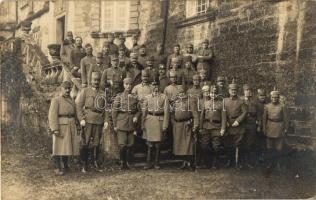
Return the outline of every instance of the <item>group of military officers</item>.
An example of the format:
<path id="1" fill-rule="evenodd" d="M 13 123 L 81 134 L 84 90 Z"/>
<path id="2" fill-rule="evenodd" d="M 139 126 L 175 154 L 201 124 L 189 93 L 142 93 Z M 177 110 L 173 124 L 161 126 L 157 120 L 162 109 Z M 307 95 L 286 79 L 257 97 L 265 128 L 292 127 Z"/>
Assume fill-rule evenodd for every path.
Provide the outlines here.
<path id="1" fill-rule="evenodd" d="M 83 87 L 74 99 L 70 94 L 73 85 L 68 80 L 62 83 L 62 94 L 52 99 L 49 111 L 49 126 L 53 135 L 53 155 L 56 174 L 63 175 L 69 168 L 67 157 L 80 155 L 82 166 L 82 172 L 86 172 L 91 164 L 95 169 L 101 169 L 97 161 L 104 129 L 110 127 L 116 136 L 120 154 L 120 168 L 124 170 L 130 168 L 129 161 L 136 136 L 146 140 L 147 148 L 146 165 L 143 169 L 160 168 L 159 161 L 161 145 L 172 137 L 172 153 L 183 161 L 180 169 L 188 169 L 211 166 L 217 168 L 222 146 L 227 157 L 227 166 L 251 166 L 264 152 L 269 161 L 266 167 L 273 168 L 276 164 L 276 158 L 283 148 L 284 138 L 288 129 L 288 117 L 285 105 L 280 102 L 280 94 L 276 89 L 270 93 L 272 102 L 268 103 L 265 89 L 257 89 L 257 98 L 248 84 L 243 85 L 243 97 L 237 96 L 238 86 L 234 80 L 226 88 L 226 77 L 219 76 L 214 84 L 210 81 L 211 73 L 210 61 L 213 55 L 209 42 L 205 40 L 201 48 L 195 52 L 189 43 L 186 53 L 180 54 L 180 45 L 175 45 L 173 54 L 167 57 L 162 52 L 162 44 L 157 44 L 157 53 L 152 56 L 146 55 L 146 46 L 137 44 L 137 38 L 133 36 L 133 47 L 129 51 L 124 43 L 126 38 L 119 36 L 120 45 L 113 44 L 114 37 L 111 33 L 103 46 L 102 53 L 98 53 L 95 58 L 92 53 L 92 45 L 87 44 L 82 49 L 82 38 L 76 37 L 74 42 L 70 31 L 61 51 L 61 56 L 64 62 L 68 64 L 73 75 L 80 78 Z"/>

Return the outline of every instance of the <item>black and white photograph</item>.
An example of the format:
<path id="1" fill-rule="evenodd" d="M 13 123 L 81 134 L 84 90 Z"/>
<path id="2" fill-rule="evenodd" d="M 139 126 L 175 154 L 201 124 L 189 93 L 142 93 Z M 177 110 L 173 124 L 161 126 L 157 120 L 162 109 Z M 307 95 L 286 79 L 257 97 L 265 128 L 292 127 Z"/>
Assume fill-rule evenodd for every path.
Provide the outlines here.
<path id="1" fill-rule="evenodd" d="M 1 200 L 114 200 L 241 199 L 316 199 L 316 0 L 0 0 L 0 51 L 1 119 L 0 123 L 1 145 Z"/>

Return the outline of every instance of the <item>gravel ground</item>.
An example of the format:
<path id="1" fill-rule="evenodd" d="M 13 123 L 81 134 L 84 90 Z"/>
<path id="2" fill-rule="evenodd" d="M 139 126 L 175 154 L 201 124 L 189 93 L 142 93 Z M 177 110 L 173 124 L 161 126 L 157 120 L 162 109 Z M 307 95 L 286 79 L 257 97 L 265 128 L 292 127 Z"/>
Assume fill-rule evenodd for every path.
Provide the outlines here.
<path id="1" fill-rule="evenodd" d="M 197 172 L 193 172 L 177 170 L 174 166 L 166 166 L 160 170 L 151 170 L 145 171 L 140 168 L 135 168 L 129 171 L 109 170 L 102 172 L 90 171 L 85 175 L 74 169 L 66 175 L 62 177 L 58 177 L 54 176 L 48 156 L 34 153 L 17 153 L 2 151 L 2 171 L 1 173 L 2 195 L 2 200 L 17 199 L 86 199 L 176 199 L 211 199 L 246 198 L 250 199 L 259 198 L 287 198 L 315 198 L 316 188 L 315 180 L 313 176 L 303 175 L 295 176 L 295 174 L 288 172 L 274 172 L 270 178 L 265 178 L 260 169 L 246 170 L 225 169 L 211 170 L 200 170 Z"/>

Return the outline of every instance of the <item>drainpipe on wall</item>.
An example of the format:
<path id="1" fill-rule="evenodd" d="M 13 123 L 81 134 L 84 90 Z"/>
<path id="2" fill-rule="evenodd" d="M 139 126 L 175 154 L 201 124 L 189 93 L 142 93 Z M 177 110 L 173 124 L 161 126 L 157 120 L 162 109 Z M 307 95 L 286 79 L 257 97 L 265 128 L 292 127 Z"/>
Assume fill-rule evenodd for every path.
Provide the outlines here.
<path id="1" fill-rule="evenodd" d="M 168 18 L 169 10 L 169 5 L 170 1 L 168 0 L 161 0 L 163 5 L 162 8 L 164 9 L 163 14 L 163 30 L 162 47 L 162 51 L 164 54 L 165 50 L 166 37 L 167 31 Z"/>

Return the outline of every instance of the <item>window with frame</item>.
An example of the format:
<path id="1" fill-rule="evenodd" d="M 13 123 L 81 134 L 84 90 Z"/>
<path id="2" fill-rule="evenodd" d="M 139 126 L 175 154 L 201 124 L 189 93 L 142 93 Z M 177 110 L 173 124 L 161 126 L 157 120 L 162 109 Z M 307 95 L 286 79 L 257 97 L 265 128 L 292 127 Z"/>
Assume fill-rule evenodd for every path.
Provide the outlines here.
<path id="1" fill-rule="evenodd" d="M 210 4 L 209 0 L 197 0 L 196 8 L 196 12 L 197 14 L 201 14 L 206 13 L 210 5 L 208 4 Z"/>
<path id="2" fill-rule="evenodd" d="M 124 0 L 117 1 L 109 0 L 104 0 L 106 1 L 102 1 L 101 8 L 101 31 L 104 32 L 127 31 L 129 29 L 130 19 L 130 1 Z"/>

